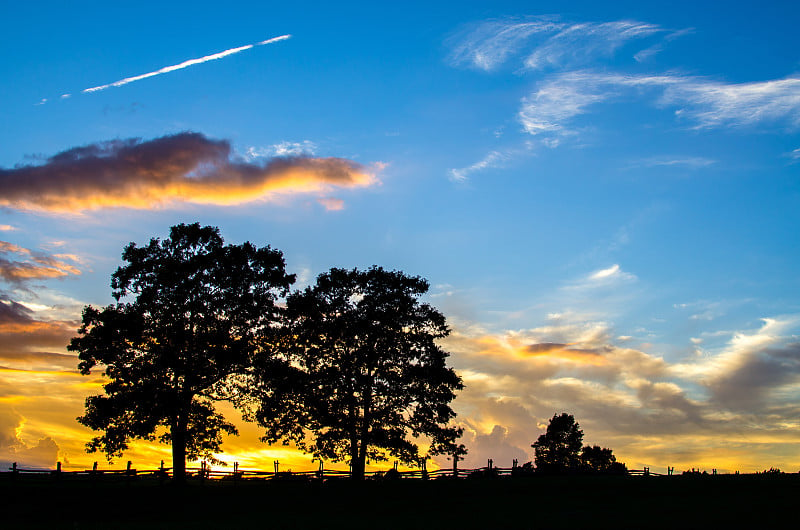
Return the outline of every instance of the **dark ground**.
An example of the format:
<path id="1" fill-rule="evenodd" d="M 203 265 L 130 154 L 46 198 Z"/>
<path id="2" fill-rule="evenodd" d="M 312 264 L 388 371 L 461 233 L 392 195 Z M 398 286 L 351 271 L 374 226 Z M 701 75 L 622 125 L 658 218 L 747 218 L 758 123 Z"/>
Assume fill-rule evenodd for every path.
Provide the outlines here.
<path id="1" fill-rule="evenodd" d="M 161 483 L 156 479 L 140 478 L 128 481 L 120 477 L 81 478 L 17 477 L 5 473 L 0 476 L 0 528 L 138 529 L 301 528 L 460 528 L 728 528 L 795 526 L 800 504 L 800 476 L 793 474 L 774 476 L 756 475 L 689 477 L 606 477 L 594 476 L 503 478 L 495 479 L 371 481 L 357 485 L 345 479 L 320 483 L 286 482 L 191 482 L 183 488 Z"/>

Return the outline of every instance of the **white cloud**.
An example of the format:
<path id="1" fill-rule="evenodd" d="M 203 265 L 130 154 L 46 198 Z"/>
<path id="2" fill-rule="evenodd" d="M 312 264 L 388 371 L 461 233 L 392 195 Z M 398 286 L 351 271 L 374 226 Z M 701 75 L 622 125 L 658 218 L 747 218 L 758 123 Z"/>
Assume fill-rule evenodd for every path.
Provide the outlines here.
<path id="1" fill-rule="evenodd" d="M 244 156 L 249 161 L 261 158 L 269 158 L 277 156 L 282 157 L 301 156 L 315 155 L 318 147 L 315 143 L 308 140 L 298 142 L 283 141 L 266 147 L 259 147 L 251 146 L 247 148 Z"/>
<path id="2" fill-rule="evenodd" d="M 609 98 L 611 94 L 599 90 L 588 83 L 578 83 L 568 77 L 563 77 L 546 83 L 534 93 L 522 100 L 522 107 L 519 112 L 518 117 L 526 132 L 532 135 L 547 133 L 558 133 L 565 129 L 565 123 L 574 117 L 585 112 L 588 106 L 601 102 Z"/>
<path id="3" fill-rule="evenodd" d="M 590 280 L 603 280 L 617 276 L 621 274 L 621 270 L 619 264 L 615 264 L 610 267 L 606 269 L 599 270 L 591 274 L 589 277 Z"/>
<path id="4" fill-rule="evenodd" d="M 779 317 L 777 318 L 763 318 L 761 327 L 757 330 L 741 331 L 734 332 L 732 337 L 721 351 L 698 362 L 680 363 L 673 366 L 676 374 L 709 384 L 734 372 L 747 363 L 753 356 L 766 349 L 783 343 L 787 341 L 786 333 L 796 327 L 800 320 L 796 317 Z"/>
<path id="5" fill-rule="evenodd" d="M 470 174 L 479 171 L 489 168 L 496 167 L 507 159 L 507 155 L 499 151 L 491 151 L 481 160 L 467 167 L 458 169 L 450 169 L 450 179 L 455 182 L 465 182 Z"/>
<path id="6" fill-rule="evenodd" d="M 618 284 L 624 282 L 632 282 L 638 280 L 635 275 L 622 270 L 619 264 L 615 264 L 607 268 L 598 270 L 591 273 L 587 276 L 567 285 L 564 289 L 571 290 L 593 289 L 599 287 L 604 287 Z"/>
<path id="7" fill-rule="evenodd" d="M 693 32 L 694 28 L 688 28 L 676 31 L 666 36 L 663 41 L 655 44 L 638 52 L 633 56 L 636 61 L 640 63 L 649 61 L 652 57 L 664 50 L 664 44 L 677 38 Z"/>
<path id="8" fill-rule="evenodd" d="M 454 65 L 468 64 L 476 68 L 488 71 L 495 69 L 507 60 L 509 56 L 518 52 L 532 36 L 544 33 L 552 33 L 564 27 L 564 24 L 545 17 L 539 17 L 526 20 L 493 20 L 479 24 L 464 32 L 455 36 L 451 41 L 453 48 L 450 59 Z"/>
<path id="9" fill-rule="evenodd" d="M 658 106 L 675 108 L 675 116 L 691 122 L 693 128 L 734 127 L 754 126 L 764 123 L 787 122 L 793 127 L 800 126 L 800 78 L 790 77 L 770 81 L 730 84 L 697 77 L 673 75 L 624 75 L 577 71 L 553 76 L 539 86 L 534 93 L 523 99 L 519 119 L 526 131 L 532 135 L 567 131 L 570 119 L 587 112 L 590 105 L 624 96 L 634 98 L 650 91 L 657 91 L 655 102 Z"/>
<path id="10" fill-rule="evenodd" d="M 587 64 L 598 57 L 610 57 L 614 52 L 628 41 L 649 36 L 663 31 L 657 25 L 624 20 L 604 23 L 587 23 L 571 24 L 549 39 L 526 58 L 524 63 L 527 68 L 534 69 L 540 69 L 548 65 L 557 67 Z"/>
<path id="11" fill-rule="evenodd" d="M 694 156 L 666 156 L 659 156 L 644 158 L 633 162 L 630 167 L 658 167 L 662 166 L 669 167 L 682 167 L 688 169 L 699 169 L 710 166 L 716 163 L 716 160 L 704 157 Z"/>
<path id="12" fill-rule="evenodd" d="M 452 50 L 450 61 L 456 65 L 466 65 L 487 71 L 495 70 L 514 56 L 529 49 L 523 61 L 524 68 L 534 70 L 550 66 L 559 67 L 581 65 L 589 63 L 600 57 L 609 57 L 627 42 L 665 32 L 659 26 L 635 21 L 626 20 L 607 22 L 563 22 L 556 18 L 540 16 L 521 19 L 490 20 L 473 26 L 450 39 Z"/>
<path id="13" fill-rule="evenodd" d="M 470 174 L 491 168 L 502 167 L 503 164 L 515 158 L 531 154 L 535 146 L 533 142 L 527 141 L 520 147 L 509 148 L 502 150 L 492 150 L 481 160 L 467 167 L 454 169 L 450 169 L 450 180 L 454 182 L 463 183 L 467 181 Z"/>

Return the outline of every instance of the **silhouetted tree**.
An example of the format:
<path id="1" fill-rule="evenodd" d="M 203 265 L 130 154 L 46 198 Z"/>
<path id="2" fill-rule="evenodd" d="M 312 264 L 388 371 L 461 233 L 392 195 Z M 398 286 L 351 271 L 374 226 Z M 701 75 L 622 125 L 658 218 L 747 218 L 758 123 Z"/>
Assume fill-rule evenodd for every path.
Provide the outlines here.
<path id="1" fill-rule="evenodd" d="M 599 446 L 596 445 L 583 447 L 581 454 L 581 469 L 583 472 L 603 474 L 627 474 L 627 469 L 625 464 L 617 461 L 610 448 L 602 448 Z"/>
<path id="2" fill-rule="evenodd" d="M 454 444 L 462 430 L 448 425 L 455 414 L 449 405 L 462 385 L 461 379 L 445 362 L 448 354 L 435 343 L 450 334 L 444 316 L 434 308 L 418 300 L 429 288 L 427 280 L 376 267 L 366 270 L 334 268 L 318 277 L 315 285 L 290 295 L 287 300 L 288 331 L 284 347 L 292 364 L 284 369 L 283 386 L 273 386 L 276 370 L 272 363 L 257 365 L 254 389 L 258 404 L 249 416 L 266 428 L 264 441 L 293 443 L 320 458 L 351 462 L 353 479 L 363 479 L 367 460 L 386 460 L 389 454 L 405 463 L 418 462 L 419 449 L 411 437 L 425 436 L 430 443 L 429 454 L 450 454 L 460 449 Z"/>
<path id="3" fill-rule="evenodd" d="M 86 444 L 89 452 L 101 450 L 110 458 L 121 455 L 131 439 L 158 440 L 172 445 L 174 477 L 180 482 L 185 476 L 185 458 L 209 457 L 220 448 L 222 433 L 236 434 L 236 428 L 215 411 L 213 401 L 231 398 L 231 375 L 242 373 L 251 363 L 255 351 L 270 347 L 268 338 L 281 314 L 275 299 L 286 294 L 295 277 L 286 274 L 282 253 L 269 247 L 257 248 L 248 242 L 241 245 L 224 245 L 218 229 L 197 224 L 173 226 L 167 240 L 152 239 L 142 248 L 131 242 L 121 256 L 126 263 L 113 274 L 111 285 L 116 303 L 101 309 L 85 307 L 81 327 L 67 349 L 78 352 L 80 373 L 87 374 L 100 364 L 110 381 L 104 386 L 105 394 L 92 396 L 86 399 L 86 413 L 77 421 L 103 433 Z"/>
<path id="4" fill-rule="evenodd" d="M 554 473 L 574 472 L 578 470 L 581 462 L 580 455 L 582 445 L 583 433 L 572 415 L 563 413 L 560 415 L 556 414 L 550 421 L 545 433 L 541 435 L 532 446 L 535 451 L 535 461 L 537 472 Z"/>

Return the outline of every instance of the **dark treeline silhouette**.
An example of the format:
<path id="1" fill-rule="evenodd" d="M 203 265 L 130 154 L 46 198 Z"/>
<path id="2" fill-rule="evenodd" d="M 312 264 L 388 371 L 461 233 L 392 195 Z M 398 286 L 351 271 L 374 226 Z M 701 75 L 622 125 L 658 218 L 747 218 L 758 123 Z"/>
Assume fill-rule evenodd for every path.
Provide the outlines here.
<path id="1" fill-rule="evenodd" d="M 624 463 L 618 462 L 611 449 L 598 446 L 583 446 L 583 432 L 573 416 L 567 413 L 555 414 L 550 421 L 545 433 L 541 435 L 532 446 L 535 452 L 535 464 L 537 473 L 558 474 L 590 473 L 595 474 L 627 474 L 627 469 Z"/>
<path id="2" fill-rule="evenodd" d="M 236 434 L 236 428 L 214 409 L 214 401 L 229 400 L 242 409 L 245 417 L 265 427 L 264 441 L 293 443 L 316 457 L 351 463 L 353 478 L 363 479 L 366 462 L 392 456 L 408 464 L 435 454 L 464 454 L 464 447 L 455 443 L 462 430 L 450 425 L 455 414 L 449 405 L 462 385 L 460 377 L 445 364 L 448 354 L 434 343 L 450 333 L 442 313 L 418 300 L 429 288 L 427 280 L 374 266 L 367 271 L 335 269 L 320 275 L 314 287 L 288 294 L 296 276 L 286 273 L 282 252 L 269 247 L 257 248 L 250 243 L 225 246 L 217 228 L 194 224 L 173 226 L 168 239 L 153 239 L 143 248 L 130 242 L 121 256 L 126 263 L 112 275 L 112 294 L 117 302 L 101 309 L 84 307 L 81 329 L 67 348 L 79 354 L 81 373 L 88 374 L 98 366 L 108 379 L 103 394 L 86 398 L 86 413 L 77 421 L 102 433 L 87 444 L 87 451 L 103 451 L 109 459 L 121 455 L 133 438 L 172 444 L 172 475 L 178 482 L 185 480 L 186 458 L 213 460 L 213 453 L 219 452 L 223 433 Z M 414 437 L 424 436 L 431 442 L 427 455 L 421 456 Z"/>
<path id="3" fill-rule="evenodd" d="M 87 397 L 85 414 L 77 421 L 101 433 L 87 444 L 87 451 L 103 451 L 109 460 L 122 455 L 133 438 L 172 444 L 172 475 L 177 482 L 185 480 L 187 459 L 219 463 L 213 456 L 221 450 L 222 434 L 237 434 L 236 427 L 215 410 L 215 401 L 231 401 L 245 417 L 264 428 L 264 442 L 291 444 L 321 460 L 350 463 L 352 479 L 364 480 L 366 464 L 393 458 L 407 465 L 423 465 L 431 455 L 447 455 L 453 460 L 453 476 L 458 476 L 457 463 L 468 451 L 458 440 L 463 430 L 453 425 L 455 413 L 449 405 L 463 386 L 461 379 L 446 363 L 448 354 L 435 343 L 450 333 L 443 313 L 419 300 L 429 289 L 427 280 L 374 266 L 366 270 L 334 268 L 319 275 L 314 285 L 292 292 L 295 275 L 286 273 L 282 252 L 268 247 L 258 248 L 251 244 L 225 245 L 218 228 L 194 224 L 173 226 L 167 239 L 152 238 L 147 246 L 127 245 L 121 255 L 125 263 L 112 275 L 111 286 L 115 303 L 103 308 L 84 307 L 81 327 L 67 348 L 79 354 L 81 374 L 89 374 L 98 367 L 107 379 L 103 394 Z M 533 444 L 535 461 L 511 467 L 511 474 L 628 474 L 625 464 L 617 461 L 610 448 L 583 445 L 583 432 L 571 414 L 554 414 L 546 430 Z M 498 476 L 491 463 L 473 474 L 477 477 Z M 428 452 L 422 456 L 416 439 L 426 438 Z"/>

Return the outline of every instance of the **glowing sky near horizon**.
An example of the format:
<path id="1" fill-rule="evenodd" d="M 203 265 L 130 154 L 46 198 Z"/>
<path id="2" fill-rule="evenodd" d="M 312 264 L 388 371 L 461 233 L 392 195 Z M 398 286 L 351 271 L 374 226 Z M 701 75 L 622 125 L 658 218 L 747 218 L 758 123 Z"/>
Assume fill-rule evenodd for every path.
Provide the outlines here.
<path id="1" fill-rule="evenodd" d="M 109 281 L 126 243 L 166 235 L 171 224 L 196 221 L 220 227 L 226 241 L 270 245 L 283 251 L 300 287 L 331 267 L 381 266 L 427 277 L 433 286 L 427 300 L 444 312 L 454 333 L 444 344 L 467 387 L 454 402 L 470 453 L 463 467 L 531 460 L 531 445 L 555 412 L 571 412 L 582 425 L 587 443 L 609 446 L 630 468 L 800 469 L 800 160 L 800 53 L 795 42 L 799 8 L 788 2 L 769 3 L 517 2 L 406 2 L 399 5 L 306 3 L 299 7 L 235 2 L 118 5 L 80 1 L 6 5 L 0 59 L 2 129 L 0 147 L 0 465 L 17 460 L 30 466 L 88 467 L 101 457 L 81 450 L 92 434 L 76 422 L 86 396 L 99 390 L 100 378 L 78 376 L 75 357 L 65 352 L 84 305 L 111 303 Z M 259 443 L 257 427 L 239 422 L 242 436 L 225 440 L 223 459 L 270 470 L 274 458 L 295 469 L 316 467 L 307 455 Z M 123 459 L 154 465 L 169 457 L 169 447 L 138 442 Z"/>

